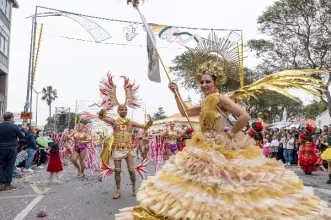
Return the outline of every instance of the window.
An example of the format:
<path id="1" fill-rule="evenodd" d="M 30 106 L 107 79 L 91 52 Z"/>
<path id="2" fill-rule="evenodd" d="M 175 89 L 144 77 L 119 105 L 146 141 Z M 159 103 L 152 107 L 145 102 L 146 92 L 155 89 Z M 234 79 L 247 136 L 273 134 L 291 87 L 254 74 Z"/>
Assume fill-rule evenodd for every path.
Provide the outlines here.
<path id="1" fill-rule="evenodd" d="M 7 1 L 9 0 L 3 0 L 2 2 L 1 9 L 4 14 L 6 14 L 6 9 Z"/>
<path id="2" fill-rule="evenodd" d="M 7 3 L 6 9 L 6 13 L 5 14 L 8 19 L 9 20 L 10 20 L 11 12 L 12 4 L 10 0 L 8 0 Z"/>
<path id="3" fill-rule="evenodd" d="M 5 40 L 5 39 L 1 34 L 0 36 L 0 52 L 4 54 Z"/>
<path id="4" fill-rule="evenodd" d="M 7 40 L 5 38 L 4 49 L 4 54 L 7 58 L 9 55 L 9 44 Z"/>

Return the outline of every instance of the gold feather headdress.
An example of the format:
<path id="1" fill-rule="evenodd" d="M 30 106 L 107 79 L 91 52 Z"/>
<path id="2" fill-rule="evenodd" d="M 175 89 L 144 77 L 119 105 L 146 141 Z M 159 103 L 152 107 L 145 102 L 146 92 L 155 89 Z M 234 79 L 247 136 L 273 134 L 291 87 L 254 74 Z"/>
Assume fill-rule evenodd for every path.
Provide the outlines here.
<path id="1" fill-rule="evenodd" d="M 118 101 L 116 93 L 116 86 L 113 81 L 113 76 L 112 76 L 108 73 L 107 72 L 107 77 L 102 79 L 100 82 L 100 87 L 99 89 L 102 100 L 101 107 L 102 105 L 105 109 L 110 110 L 117 106 L 121 105 L 125 105 L 134 109 L 139 108 L 140 108 L 139 102 L 138 95 L 137 96 L 139 86 L 135 85 L 135 82 L 130 82 L 130 78 L 123 76 L 120 77 L 124 79 L 124 84 L 125 96 L 126 96 L 124 104 L 120 104 Z"/>

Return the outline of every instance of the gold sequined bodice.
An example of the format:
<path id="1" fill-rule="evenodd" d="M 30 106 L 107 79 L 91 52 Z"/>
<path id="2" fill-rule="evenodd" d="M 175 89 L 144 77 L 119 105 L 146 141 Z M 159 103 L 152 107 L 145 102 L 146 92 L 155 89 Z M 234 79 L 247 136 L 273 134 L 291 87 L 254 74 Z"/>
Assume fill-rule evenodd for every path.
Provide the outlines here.
<path id="1" fill-rule="evenodd" d="M 202 132 L 213 131 L 219 131 L 221 127 L 221 120 L 220 122 L 221 115 L 217 109 L 217 106 L 219 102 L 220 97 L 220 93 L 213 93 L 204 98 L 201 104 L 200 122 L 201 130 Z"/>
<path id="2" fill-rule="evenodd" d="M 76 146 L 80 145 L 80 141 L 84 141 L 88 140 L 88 135 L 84 132 L 75 132 L 73 136 L 73 138 L 75 142 L 75 146 Z"/>
<path id="3" fill-rule="evenodd" d="M 166 142 L 170 144 L 176 144 L 177 142 L 178 135 L 176 131 L 171 131 L 170 129 L 170 131 L 166 133 L 167 140 Z"/>
<path id="4" fill-rule="evenodd" d="M 123 118 L 118 118 L 115 122 L 114 127 L 113 125 L 114 135 L 113 133 L 114 139 L 113 146 L 113 150 L 132 150 L 132 132 L 133 128 L 132 123 L 130 120 L 131 119 Z"/>

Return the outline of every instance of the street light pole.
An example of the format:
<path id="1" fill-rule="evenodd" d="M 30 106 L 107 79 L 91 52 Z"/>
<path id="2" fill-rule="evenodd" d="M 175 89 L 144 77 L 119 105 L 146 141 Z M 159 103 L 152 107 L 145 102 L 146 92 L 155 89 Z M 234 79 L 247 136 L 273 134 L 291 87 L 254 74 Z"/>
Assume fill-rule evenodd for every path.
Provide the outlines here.
<path id="1" fill-rule="evenodd" d="M 36 6 L 34 18 L 33 16 L 32 21 L 32 25 L 31 36 L 30 47 L 29 64 L 28 73 L 27 92 L 26 101 L 24 109 L 25 112 L 32 111 L 32 91 L 31 80 L 34 63 L 33 64 L 34 58 L 35 44 L 36 32 L 37 14 L 38 6 Z M 27 122 L 27 121 L 28 120 L 24 121 Z M 31 124 L 31 119 L 30 122 Z"/>

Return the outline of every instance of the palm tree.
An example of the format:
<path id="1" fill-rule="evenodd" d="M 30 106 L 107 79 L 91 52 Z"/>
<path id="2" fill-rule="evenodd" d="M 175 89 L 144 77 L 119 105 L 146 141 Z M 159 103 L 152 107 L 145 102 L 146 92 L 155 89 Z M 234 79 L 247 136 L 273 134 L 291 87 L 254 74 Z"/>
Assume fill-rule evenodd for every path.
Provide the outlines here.
<path id="1" fill-rule="evenodd" d="M 42 100 L 46 102 L 49 107 L 49 119 L 51 119 L 51 106 L 52 102 L 56 100 L 58 98 L 57 94 L 57 90 L 55 88 L 54 90 L 52 86 L 47 86 L 42 89 Z M 49 121 L 48 121 L 49 123 L 51 122 Z"/>

